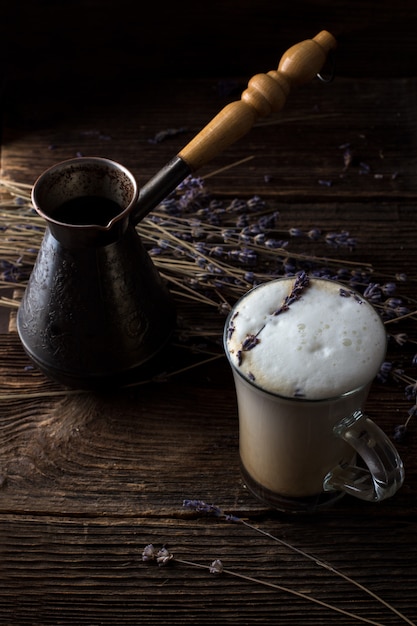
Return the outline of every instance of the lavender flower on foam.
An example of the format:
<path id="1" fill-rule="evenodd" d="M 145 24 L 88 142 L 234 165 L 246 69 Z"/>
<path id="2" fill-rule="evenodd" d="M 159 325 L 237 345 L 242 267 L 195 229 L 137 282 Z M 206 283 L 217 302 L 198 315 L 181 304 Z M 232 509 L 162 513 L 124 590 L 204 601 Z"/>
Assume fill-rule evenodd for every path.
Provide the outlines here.
<path id="1" fill-rule="evenodd" d="M 295 279 L 293 286 L 289 295 L 285 297 L 284 301 L 278 309 L 274 311 L 273 315 L 276 316 L 289 309 L 290 305 L 299 300 L 302 294 L 309 285 L 310 284 L 309 277 L 305 271 L 301 271 Z"/>
<path id="2" fill-rule="evenodd" d="M 273 312 L 273 316 L 276 316 L 288 310 L 291 305 L 300 298 L 305 289 L 309 286 L 309 278 L 305 271 L 301 271 L 295 278 L 293 285 L 289 294 L 285 297 L 283 302 L 280 307 Z M 243 353 L 251 350 L 260 343 L 259 335 L 265 327 L 265 323 L 258 331 L 256 334 L 248 334 L 243 341 L 241 347 L 237 354 L 239 367 L 241 365 L 243 358 Z M 252 381 L 254 377 L 252 373 Z"/>
<path id="3" fill-rule="evenodd" d="M 253 349 L 260 342 L 259 338 L 255 335 L 251 334 L 248 334 L 242 344 L 242 350 L 244 351 L 248 351 Z"/>
<path id="4" fill-rule="evenodd" d="M 339 295 L 342 297 L 346 298 L 353 297 L 358 304 L 362 304 L 363 302 L 362 298 L 361 298 L 357 292 L 351 290 L 347 290 L 343 288 L 342 287 L 339 291 Z"/>

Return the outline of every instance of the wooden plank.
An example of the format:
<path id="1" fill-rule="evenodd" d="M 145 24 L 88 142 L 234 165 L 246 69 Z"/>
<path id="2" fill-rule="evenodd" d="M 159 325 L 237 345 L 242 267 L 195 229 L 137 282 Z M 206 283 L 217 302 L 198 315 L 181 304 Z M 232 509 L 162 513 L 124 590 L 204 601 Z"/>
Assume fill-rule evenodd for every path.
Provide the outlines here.
<path id="1" fill-rule="evenodd" d="M 8 539 L 3 547 L 0 595 L 3 619 L 15 619 L 13 623 L 52 624 L 58 622 L 83 626 L 99 623 L 106 624 L 182 624 L 186 623 L 213 624 L 222 621 L 229 623 L 263 624 L 271 620 L 278 624 L 307 624 L 353 625 L 357 622 L 287 593 L 227 575 L 216 577 L 203 570 L 173 562 L 166 568 L 141 562 L 142 549 L 151 541 L 157 548 L 166 543 L 177 558 L 207 565 L 219 557 L 228 569 L 270 583 L 284 586 L 387 624 L 399 624 L 401 620 L 352 585 L 290 550 L 247 528 L 210 519 L 178 518 L 144 519 L 138 516 L 128 521 L 108 518 L 84 519 L 44 517 L 29 520 L 4 517 L 1 524 L 1 536 Z M 415 561 L 407 546 L 406 536 L 413 532 L 411 524 L 395 522 L 373 526 L 373 537 L 370 541 L 368 524 L 364 524 L 362 511 L 346 527 L 341 518 L 325 522 L 320 518 L 314 523 L 267 518 L 262 521 L 262 529 L 326 561 L 412 615 L 415 607 Z M 374 544 L 385 544 L 388 533 L 392 542 L 392 555 L 388 561 L 382 551 L 375 551 Z M 391 584 L 393 572 L 403 572 L 396 585 Z"/>
<path id="2" fill-rule="evenodd" d="M 166 568 L 141 563 L 141 552 L 147 543 L 168 544 L 176 557 L 207 565 L 219 557 L 230 570 L 305 593 L 385 625 L 404 623 L 400 617 L 322 567 L 244 525 L 194 514 L 181 506 L 185 498 L 201 498 L 302 549 L 359 581 L 416 621 L 415 589 L 417 578 L 415 554 L 416 492 L 416 432 L 397 446 L 406 466 L 406 483 L 396 496 L 375 506 L 346 497 L 333 508 L 312 518 L 291 518 L 269 510 L 247 492 L 239 471 L 237 414 L 231 375 L 224 358 L 142 386 L 101 396 L 90 394 L 71 395 L 31 367 L 15 332 L 0 335 L 0 624 L 6 626 L 124 624 L 277 624 L 281 626 L 321 624 L 350 626 L 359 622 L 296 596 L 228 575 L 213 578 L 206 570 L 173 562 Z M 332 254 L 338 263 L 348 260 L 374 264 L 376 280 L 386 282 L 398 272 L 409 273 L 409 281 L 400 284 L 400 292 L 415 301 L 415 216 L 415 80 L 367 81 L 344 79 L 327 88 L 317 83 L 296 96 L 292 113 L 301 114 L 301 119 L 258 129 L 206 172 L 254 153 L 256 158 L 206 180 L 215 193 L 226 199 L 260 193 L 280 214 L 280 229 L 321 227 L 325 231 L 347 230 L 359 241 L 355 251 L 329 249 L 303 238 L 290 240 L 291 251 Z M 3 174 L 29 183 L 47 166 L 80 150 L 88 154 L 101 151 L 129 166 L 143 181 L 168 160 L 187 137 L 183 134 L 156 145 L 147 141 L 163 128 L 189 125 L 195 132 L 219 107 L 219 98 L 213 91 L 214 81 L 203 80 L 172 91 L 168 104 L 158 88 L 115 108 L 93 106 L 57 122 L 46 116 L 27 126 L 10 124 L 4 131 Z M 368 412 L 392 437 L 395 426 L 405 422 L 412 402 L 404 396 L 404 384 L 374 384 L 368 403 Z M 411 341 L 405 348 L 390 340 L 389 359 L 410 372 L 417 339 L 413 320 L 390 326 L 392 334 L 406 329 Z M 213 341 L 219 354 L 224 314 L 203 306 L 190 309 L 181 301 L 178 308 L 189 326 L 206 316 L 218 334 Z M 187 348 L 171 346 L 159 371 L 176 371 L 200 358 Z M 372 167 L 370 174 L 362 174 L 356 161 L 340 179 L 343 162 L 341 144 L 347 141 L 359 149 L 358 156 Z M 267 163 L 271 164 L 272 182 L 263 181 Z M 335 181 L 330 187 L 316 183 L 319 177 Z"/>

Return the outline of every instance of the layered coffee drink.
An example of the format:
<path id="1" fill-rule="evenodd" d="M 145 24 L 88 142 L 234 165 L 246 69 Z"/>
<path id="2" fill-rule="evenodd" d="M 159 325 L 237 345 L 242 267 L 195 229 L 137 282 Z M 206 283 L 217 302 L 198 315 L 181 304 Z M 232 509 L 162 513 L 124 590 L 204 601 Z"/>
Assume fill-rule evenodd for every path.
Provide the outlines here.
<path id="1" fill-rule="evenodd" d="M 224 345 L 234 376 L 238 402 L 240 441 L 240 454 L 244 475 L 249 486 L 259 495 L 295 498 L 315 497 L 322 493 L 325 477 L 335 468 L 347 467 L 355 463 L 356 452 L 348 442 L 334 433 L 335 426 L 363 407 L 371 384 L 385 357 L 387 338 L 385 328 L 377 311 L 358 293 L 334 281 L 309 277 L 302 272 L 298 277 L 273 280 L 254 288 L 238 301 L 230 314 L 225 328 Z"/>

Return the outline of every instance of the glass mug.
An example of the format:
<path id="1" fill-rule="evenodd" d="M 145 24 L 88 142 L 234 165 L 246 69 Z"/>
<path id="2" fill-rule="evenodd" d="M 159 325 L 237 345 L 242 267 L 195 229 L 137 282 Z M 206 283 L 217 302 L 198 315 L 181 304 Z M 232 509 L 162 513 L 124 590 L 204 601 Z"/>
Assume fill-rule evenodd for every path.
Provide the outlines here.
<path id="1" fill-rule="evenodd" d="M 401 486 L 404 480 L 403 464 L 395 448 L 385 433 L 363 413 L 370 386 L 385 357 L 387 337 L 381 318 L 372 306 L 358 293 L 335 281 L 308 277 L 304 272 L 295 277 L 272 280 L 253 288 L 236 303 L 229 315 L 224 330 L 224 348 L 233 372 L 237 398 L 239 421 L 239 448 L 242 472 L 246 485 L 258 499 L 275 508 L 290 513 L 313 512 L 332 503 L 346 493 L 368 501 L 380 501 L 393 495 Z"/>

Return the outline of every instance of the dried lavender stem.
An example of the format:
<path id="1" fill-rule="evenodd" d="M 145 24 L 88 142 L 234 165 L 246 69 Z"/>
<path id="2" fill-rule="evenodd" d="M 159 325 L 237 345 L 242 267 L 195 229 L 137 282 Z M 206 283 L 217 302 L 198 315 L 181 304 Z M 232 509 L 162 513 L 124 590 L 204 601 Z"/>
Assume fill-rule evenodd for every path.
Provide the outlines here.
<path id="1" fill-rule="evenodd" d="M 215 170 L 206 175 L 201 177 L 204 180 L 218 174 L 228 170 L 234 167 L 251 160 L 255 157 L 252 155 L 239 160 L 221 168 Z"/>
<path id="2" fill-rule="evenodd" d="M 263 535 L 268 537 L 280 544 L 305 557 L 324 569 L 328 570 L 352 584 L 382 604 L 387 608 L 394 613 L 404 621 L 411 626 L 416 626 L 416 624 L 390 604 L 378 595 L 360 583 L 328 564 L 316 558 L 304 551 L 273 535 L 268 532 L 256 527 L 249 523 L 239 518 L 240 523 Z M 412 417 L 410 416 L 407 421 Z"/>
<path id="3" fill-rule="evenodd" d="M 358 615 L 337 607 L 308 595 L 286 587 L 281 585 L 262 580 L 224 568 L 221 572 L 243 580 L 263 585 L 298 597 L 344 615 L 365 623 L 375 626 L 384 626 L 381 622 L 377 622 L 373 620 Z M 175 557 L 175 561 L 179 563 L 195 567 L 210 570 L 209 566 L 182 559 Z"/>
<path id="4" fill-rule="evenodd" d="M 413 378 L 403 373 L 399 373 L 395 370 L 392 374 L 392 376 L 393 380 L 397 381 L 401 381 L 406 383 L 409 384 L 415 384 L 416 380 Z"/>
<path id="5" fill-rule="evenodd" d="M 190 292 L 191 296 L 191 299 L 196 300 L 201 303 L 202 302 L 215 306 L 217 306 L 217 303 L 202 294 L 198 294 L 198 297 L 195 296 L 195 292 L 190 288 L 186 285 L 182 284 L 177 280 L 171 276 L 166 275 L 161 272 L 161 276 L 167 280 L 175 284 L 185 291 Z M 185 295 L 182 292 L 181 295 Z"/>
<path id="6" fill-rule="evenodd" d="M 391 605 L 374 593 L 362 585 L 336 569 L 312 556 L 306 552 L 275 536 L 270 533 L 259 528 L 237 516 L 224 513 L 220 507 L 214 505 L 210 505 L 201 500 L 183 500 L 183 506 L 194 509 L 195 511 L 208 514 L 224 520 L 228 522 L 239 523 L 271 539 L 280 544 L 301 555 L 327 570 L 328 570 L 354 585 L 372 597 L 398 616 L 411 626 L 417 625 Z"/>
<path id="7" fill-rule="evenodd" d="M 387 320 L 383 323 L 388 324 L 395 322 L 408 318 L 416 319 L 417 314 L 417 310 L 415 310 L 403 315 L 396 317 L 392 319 Z"/>
<path id="8" fill-rule="evenodd" d="M 315 114 L 299 116 L 286 117 L 270 118 L 263 118 L 254 124 L 253 128 L 280 124 L 297 121 L 306 121 L 310 119 L 314 119 L 314 120 L 322 118 L 337 117 L 341 115 L 340 113 L 328 113 L 324 114 Z"/>
<path id="9" fill-rule="evenodd" d="M 7 308 L 13 309 L 17 309 L 19 307 L 19 303 L 15 300 L 3 297 L 0 297 L 0 306 Z"/>

